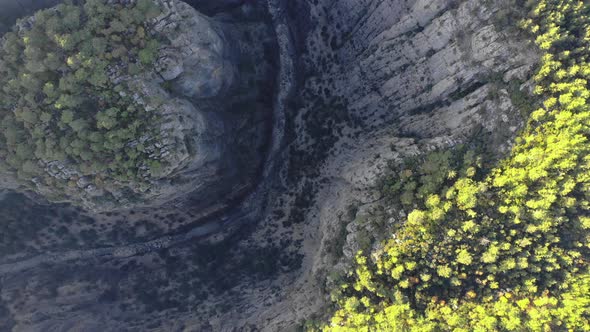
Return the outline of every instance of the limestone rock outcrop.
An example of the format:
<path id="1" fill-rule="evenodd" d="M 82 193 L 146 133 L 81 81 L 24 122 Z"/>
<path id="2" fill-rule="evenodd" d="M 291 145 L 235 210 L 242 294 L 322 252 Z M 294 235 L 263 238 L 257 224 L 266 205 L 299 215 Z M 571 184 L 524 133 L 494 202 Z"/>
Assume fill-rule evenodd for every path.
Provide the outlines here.
<path id="1" fill-rule="evenodd" d="M 169 250 L 119 259 L 39 266 L 24 278 L 19 273 L 5 278 L 0 291 L 0 308 L 4 306 L 18 330 L 63 330 L 66 325 L 92 331 L 104 320 L 103 330 L 135 329 L 140 330 L 234 331 L 294 331 L 309 319 L 321 321 L 330 301 L 325 285 L 334 266 L 339 266 L 359 249 L 359 239 L 372 231 L 354 218 L 370 212 L 379 199 L 372 189 L 390 162 L 473 139 L 484 139 L 492 151 L 505 153 L 522 121 L 513 96 L 528 93 L 528 80 L 539 56 L 529 42 L 500 18 L 512 9 L 506 8 L 507 0 L 268 0 L 268 9 L 273 17 L 284 72 L 278 83 L 283 84 L 297 75 L 297 91 L 279 91 L 278 105 L 286 105 L 286 144 L 282 146 L 275 161 L 284 166 L 273 186 L 269 186 L 268 201 L 260 202 L 262 214 L 253 216 L 242 226 L 234 226 L 239 231 L 176 246 Z M 183 81 L 185 64 L 172 52 L 160 62 L 160 76 L 170 80 L 174 97 L 194 101 L 211 91 L 231 95 L 231 74 L 206 86 L 196 84 L 187 91 Z M 203 127 L 219 124 L 218 131 L 231 135 L 225 120 L 213 121 L 204 110 Z M 198 173 L 207 168 L 191 158 L 183 169 Z M 240 224 L 238 220 L 221 220 L 223 227 Z M 194 0 L 204 6 L 215 6 L 215 0 Z M 389 222 L 398 222 L 405 216 L 400 210 Z M 207 110 L 210 103 L 190 103 Z M 223 60 L 214 63 L 226 70 Z M 192 125 L 200 128 L 198 117 Z M 85 268 L 98 272 L 84 274 Z"/>
<path id="2" fill-rule="evenodd" d="M 165 13 L 163 19 L 155 25 L 156 32 L 170 40 L 170 45 L 161 51 L 161 55 L 156 66 L 158 72 L 165 81 L 173 81 L 173 92 L 189 98 L 210 98 L 224 95 L 235 81 L 237 74 L 237 56 L 230 43 L 225 36 L 222 25 L 201 14 L 184 2 L 176 1 L 166 3 L 171 13 Z"/>
<path id="3" fill-rule="evenodd" d="M 319 189 L 311 206 L 303 212 L 297 199 L 290 205 L 280 204 L 286 214 L 304 215 L 304 221 L 291 226 L 294 239 L 303 243 L 300 250 L 305 256 L 303 267 L 288 281 L 288 288 L 271 302 L 272 292 L 258 293 L 236 311 L 243 310 L 242 314 L 229 314 L 218 320 L 214 330 L 230 330 L 232 326 L 257 326 L 263 331 L 280 331 L 293 329 L 328 306 L 330 296 L 322 292 L 331 272 L 341 259 L 348 260 L 357 252 L 360 239 L 376 231 L 367 227 L 363 218 L 379 200 L 374 194 L 373 188 L 390 163 L 435 149 L 448 147 L 475 139 L 485 140 L 487 148 L 494 153 L 505 154 L 523 120 L 513 97 L 530 94 L 530 81 L 539 53 L 507 17 L 514 12 L 508 1 L 454 0 L 319 0 L 311 2 L 288 2 L 291 24 L 301 51 L 298 72 L 302 77 L 302 87 L 297 96 L 298 114 L 295 121 L 297 132 L 297 153 L 309 156 L 304 161 L 317 163 L 301 182 L 320 179 Z M 272 305 L 253 307 L 256 297 L 265 299 Z M 303 197 L 314 188 L 306 185 L 300 193 Z M 269 218 L 269 226 L 278 223 L 277 218 Z M 392 223 L 403 219 L 403 210 L 400 214 Z M 329 149 L 329 155 L 317 153 Z M 282 196 L 278 201 L 290 199 Z M 335 120 L 339 116 L 345 120 Z"/>
<path id="4" fill-rule="evenodd" d="M 53 201 L 72 202 L 94 212 L 146 206 L 156 206 L 179 199 L 184 199 L 190 194 L 192 199 L 211 202 L 222 196 L 230 196 L 234 186 L 248 181 L 250 174 L 237 164 L 234 154 L 247 138 L 239 138 L 232 130 L 236 117 L 225 115 L 231 107 L 232 98 L 250 98 L 251 91 L 235 92 L 241 83 L 238 67 L 240 61 L 250 61 L 228 37 L 233 33 L 228 26 L 202 14 L 184 2 L 177 0 L 156 0 L 163 12 L 149 23 L 152 27 L 150 33 L 166 40 L 159 49 L 153 70 L 137 75 L 129 75 L 125 69 L 113 64 L 108 70 L 109 80 L 115 85 L 124 82 L 131 88 L 130 92 L 135 102 L 142 107 L 144 112 L 156 112 L 160 117 L 158 131 L 163 136 L 155 139 L 147 134 L 127 143 L 131 146 L 143 144 L 151 160 L 159 161 L 164 166 L 156 177 L 145 178 L 149 183 L 125 185 L 117 182 L 99 188 L 89 179 L 78 173 L 75 166 L 66 161 L 50 160 L 39 161 L 48 176 L 64 181 L 76 183 L 65 192 L 56 194 L 54 188 L 32 178 L 35 185 L 32 191 Z M 7 177 L 2 175 L 0 183 L 4 187 L 13 189 L 19 187 Z M 253 116 L 251 112 L 245 114 L 241 121 L 246 121 Z M 258 142 L 251 142 L 249 149 L 256 150 Z M 25 20 L 19 25 L 25 30 L 27 25 Z M 250 160 L 253 169 L 259 161 Z M 148 175 L 150 169 L 143 169 Z"/>

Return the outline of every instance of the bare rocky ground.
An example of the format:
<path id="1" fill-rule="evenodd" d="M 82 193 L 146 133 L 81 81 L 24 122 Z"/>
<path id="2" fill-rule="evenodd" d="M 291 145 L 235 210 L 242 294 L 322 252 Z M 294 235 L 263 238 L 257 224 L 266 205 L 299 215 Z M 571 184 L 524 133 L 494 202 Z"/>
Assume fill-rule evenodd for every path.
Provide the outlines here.
<path id="1" fill-rule="evenodd" d="M 504 151 L 523 120 L 517 108 L 527 94 L 529 77 L 537 56 L 525 37 L 511 27 L 509 0 L 426 1 L 380 0 L 324 0 L 294 1 L 268 0 L 281 56 L 275 110 L 284 110 L 285 119 L 275 113 L 273 139 L 260 185 L 233 211 L 221 217 L 222 230 L 208 236 L 189 236 L 132 254 L 87 256 L 83 258 L 42 262 L 12 273 L 6 264 L 0 280 L 0 329 L 19 331 L 296 331 L 307 319 L 320 319 L 330 306 L 325 290 L 335 266 L 342 266 L 356 250 L 360 238 L 371 234 L 354 220 L 357 214 L 367 213 L 380 198 L 372 189 L 390 161 L 472 140 L 485 140 L 492 150 Z M 231 11 L 248 9 L 231 4 Z M 229 14 L 217 11 L 217 15 L 228 18 Z M 180 228 L 166 228 L 158 224 L 165 232 Z M 150 230 L 138 234 L 152 235 Z"/>

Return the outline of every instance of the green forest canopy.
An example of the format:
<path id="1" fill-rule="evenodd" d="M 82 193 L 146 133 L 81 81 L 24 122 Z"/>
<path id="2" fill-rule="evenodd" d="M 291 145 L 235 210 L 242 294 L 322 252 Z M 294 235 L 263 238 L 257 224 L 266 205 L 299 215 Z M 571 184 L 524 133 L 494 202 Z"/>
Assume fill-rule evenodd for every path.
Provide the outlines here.
<path id="1" fill-rule="evenodd" d="M 124 82 L 114 83 L 109 77 L 109 70 L 116 67 L 123 73 L 135 75 L 148 71 L 155 60 L 161 42 L 149 33 L 149 20 L 160 14 L 160 8 L 151 0 L 139 0 L 131 4 L 106 4 L 106 0 L 85 0 L 75 2 L 67 1 L 57 7 L 37 12 L 32 20 L 26 19 L 4 36 L 0 52 L 0 170 L 14 173 L 25 184 L 34 179 L 37 184 L 53 189 L 59 197 L 68 187 L 73 188 L 78 177 L 87 176 L 97 188 L 115 185 L 137 187 L 158 172 L 161 166 L 159 161 L 150 159 L 146 146 L 152 141 L 137 141 L 143 135 L 154 141 L 159 138 L 157 112 L 148 112 L 132 98 L 128 84 Z M 75 168 L 77 176 L 61 180 L 47 174 L 47 164 L 55 160 Z"/>
<path id="2" fill-rule="evenodd" d="M 368 255 L 360 251 L 356 258 L 356 268 L 341 287 L 332 293 L 338 309 L 324 331 L 590 331 L 590 144 L 588 140 L 590 133 L 590 88 L 590 4 L 577 0 L 540 0 L 522 25 L 533 34 L 543 57 L 535 79 L 535 92 L 544 102 L 542 107 L 532 113 L 526 127 L 517 139 L 510 155 L 492 170 L 482 168 L 478 160 L 469 154 L 453 169 L 450 155 L 438 151 L 430 157 L 445 166 L 437 181 L 423 181 L 407 169 L 386 183 L 384 190 L 399 201 L 400 206 L 406 206 L 414 200 L 418 205 L 378 251 Z"/>

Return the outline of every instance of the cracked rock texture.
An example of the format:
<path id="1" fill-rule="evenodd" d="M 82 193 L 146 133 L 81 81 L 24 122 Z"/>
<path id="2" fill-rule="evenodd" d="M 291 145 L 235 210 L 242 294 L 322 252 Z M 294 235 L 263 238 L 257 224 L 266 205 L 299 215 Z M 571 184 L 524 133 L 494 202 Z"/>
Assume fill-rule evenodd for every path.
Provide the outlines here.
<path id="1" fill-rule="evenodd" d="M 173 1 L 169 3 L 170 12 L 163 21 L 155 26 L 157 33 L 164 35 L 170 40 L 170 45 L 163 50 L 156 66 L 158 71 L 164 80 L 173 82 L 173 91 L 188 98 L 209 98 L 223 96 L 232 86 L 237 78 L 237 57 L 231 43 L 225 36 L 222 25 L 201 14 L 184 2 Z"/>
<path id="2" fill-rule="evenodd" d="M 132 87 L 135 101 L 148 112 L 157 111 L 162 117 L 159 125 L 163 138 L 155 140 L 145 135 L 128 144 L 145 144 L 151 160 L 160 160 L 165 166 L 158 178 L 151 178 L 147 186 L 122 185 L 116 184 L 100 189 L 78 174 L 75 168 L 65 162 L 49 160 L 42 161 L 46 172 L 51 176 L 65 180 L 73 180 L 78 186 L 67 190 L 65 201 L 80 204 L 92 212 L 108 211 L 135 207 L 156 206 L 190 197 L 208 204 L 225 196 L 231 196 L 237 186 L 253 181 L 249 169 L 255 168 L 263 157 L 254 151 L 260 144 L 257 137 L 239 137 L 234 131 L 235 116 L 225 115 L 234 99 L 248 99 L 251 92 L 236 91 L 245 82 L 240 82 L 239 61 L 247 61 L 250 54 L 244 54 L 228 36 L 236 33 L 228 25 L 214 20 L 200 13 L 184 2 L 175 0 L 157 0 L 163 8 L 163 13 L 153 21 L 152 32 L 168 39 L 169 43 L 160 49 L 158 58 L 153 71 L 137 76 L 130 76 L 120 72 L 116 65 L 109 69 L 109 78 L 115 83 L 126 81 Z M 36 183 L 35 193 L 45 197 L 54 197 L 53 188 Z M 239 149 L 243 151 L 250 151 L 248 165 L 239 164 L 235 155 Z M 3 176 L 0 184 L 5 188 L 16 188 L 15 182 Z M 253 116 L 250 110 L 239 121 L 247 122 Z M 250 84 L 251 91 L 256 91 L 257 87 Z M 20 8 L 17 1 L 13 7 Z M 241 145 L 250 145 L 244 150 Z M 45 5 L 53 3 L 48 0 Z"/>
<path id="3" fill-rule="evenodd" d="M 505 1 L 466 0 L 462 1 L 440 0 L 314 0 L 291 5 L 291 17 L 303 55 L 297 72 L 304 75 L 295 122 L 296 142 L 292 148 L 299 154 L 311 156 L 306 162 L 319 160 L 312 170 L 299 180 L 299 184 L 313 183 L 318 191 L 308 209 L 303 209 L 305 221 L 291 226 L 285 233 L 303 244 L 298 251 L 305 255 L 301 269 L 267 308 L 243 307 L 248 314 L 230 316 L 246 324 L 253 324 L 265 331 L 283 331 L 297 326 L 310 317 L 318 317 L 329 302 L 327 294 L 323 293 L 323 285 L 330 282 L 329 271 L 351 258 L 358 249 L 359 238 L 374 231 L 353 221 L 354 217 L 369 213 L 379 200 L 372 189 L 390 161 L 398 161 L 405 157 L 477 139 L 484 139 L 489 150 L 499 154 L 506 152 L 523 120 L 511 97 L 516 93 L 530 94 L 529 78 L 538 58 L 536 50 L 512 24 L 501 23 L 501 16 L 512 10 Z M 281 208 L 291 214 L 303 212 L 292 192 L 279 200 Z M 312 120 L 319 112 L 326 112 L 322 131 Z M 336 119 L 339 109 L 344 109 L 349 118 L 340 123 Z M 294 190 L 302 195 L 313 190 L 306 184 Z M 400 216 L 390 222 L 397 222 L 403 218 L 403 211 L 399 211 Z M 317 154 L 317 150 L 329 150 L 328 154 Z M 231 330 L 228 323 L 218 330 Z M 351 213 L 351 206 L 357 207 L 358 211 Z"/>
<path id="4" fill-rule="evenodd" d="M 355 221 L 355 217 L 370 212 L 380 198 L 371 190 L 389 162 L 473 139 L 485 139 L 491 149 L 498 153 L 506 152 L 523 119 L 513 100 L 515 93 L 528 93 L 530 75 L 537 61 L 537 54 L 526 38 L 508 25 L 499 22 L 499 17 L 508 10 L 505 0 L 268 0 L 270 12 L 287 21 L 275 21 L 280 46 L 289 51 L 280 62 L 297 65 L 298 88 L 289 104 L 286 135 L 289 143 L 281 152 L 285 159 L 281 179 L 271 191 L 266 214 L 255 219 L 233 236 L 221 233 L 200 244 L 191 243 L 133 258 L 81 261 L 75 264 L 36 267 L 23 278 L 19 273 L 1 279 L 0 304 L 16 331 L 76 330 L 129 331 L 296 331 L 306 319 L 320 317 L 330 305 L 324 286 L 333 282 L 329 274 L 334 266 L 342 268 L 358 248 L 359 239 L 372 230 Z M 398 222 L 403 216 L 403 211 L 393 211 L 390 222 Z M 164 64 L 166 75 L 175 76 L 179 69 Z"/>

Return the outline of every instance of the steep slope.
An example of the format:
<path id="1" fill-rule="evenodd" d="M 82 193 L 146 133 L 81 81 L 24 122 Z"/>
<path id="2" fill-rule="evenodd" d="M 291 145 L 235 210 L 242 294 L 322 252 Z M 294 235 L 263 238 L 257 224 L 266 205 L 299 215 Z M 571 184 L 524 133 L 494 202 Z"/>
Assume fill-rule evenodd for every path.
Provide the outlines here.
<path id="1" fill-rule="evenodd" d="M 341 274 L 342 284 L 335 287 L 332 294 L 339 308 L 324 331 L 392 330 L 445 331 L 449 330 L 508 331 L 583 330 L 590 328 L 588 292 L 590 288 L 589 264 L 586 258 L 590 256 L 586 193 L 589 179 L 587 146 L 589 118 L 587 79 L 590 74 L 586 58 L 588 38 L 581 38 L 580 31 L 588 31 L 590 6 L 582 1 L 547 0 L 528 4 L 530 12 L 520 25 L 528 28 L 543 55 L 534 79 L 536 100 L 529 103 L 533 110 L 523 131 L 518 134 L 513 148 L 497 165 L 473 145 L 430 154 L 398 166 L 382 183 L 380 191 L 385 197 L 381 212 L 364 216 L 365 222 L 385 234 L 386 240 L 371 247 L 363 246 L 349 275 Z M 405 210 L 408 216 L 398 213 Z"/>
<path id="2" fill-rule="evenodd" d="M 266 123 L 252 125 L 252 132 L 236 134 L 241 123 L 258 122 L 268 109 L 252 109 L 259 86 L 251 81 L 266 75 L 264 61 L 251 66 L 258 46 L 239 50 L 231 38 L 240 34 L 227 24 L 212 20 L 180 1 L 158 1 L 158 15 L 139 22 L 121 24 L 147 3 L 141 1 L 136 5 L 113 2 L 97 7 L 59 6 L 21 21 L 14 32 L 7 33 L 4 38 L 3 71 L 6 82 L 3 111 L 2 165 L 5 185 L 34 192 L 53 202 L 72 202 L 94 212 L 159 205 L 190 195 L 209 204 L 223 196 L 233 196 L 237 187 L 250 185 L 263 160 Z M 89 25 L 107 24 L 102 27 L 73 32 L 59 26 L 52 30 L 52 19 L 68 13 L 95 10 L 108 16 L 116 12 L 120 5 L 120 17 L 81 23 Z M 37 99 L 11 97 L 27 94 L 38 85 Z M 78 39 L 80 33 L 104 36 Z M 26 77 L 34 77 L 34 83 L 26 82 Z M 15 186 L 14 177 L 21 185 Z"/>
<path id="3" fill-rule="evenodd" d="M 296 188 L 279 200 L 280 209 L 289 211 L 279 220 L 278 234 L 302 243 L 299 252 L 304 253 L 302 276 L 293 275 L 292 284 L 269 309 L 260 311 L 246 319 L 269 331 L 282 330 L 321 312 L 327 294 L 323 294 L 327 271 L 343 256 L 352 257 L 358 248 L 359 236 L 370 240 L 371 230 L 351 222 L 356 212 L 367 213 L 380 198 L 372 189 L 390 161 L 395 161 L 431 150 L 473 140 L 484 140 L 495 154 L 508 151 L 511 139 L 523 122 L 520 111 L 513 105 L 529 93 L 529 79 L 537 57 L 535 49 L 515 28 L 496 19 L 507 12 L 509 2 L 451 1 L 427 2 L 367 1 L 319 1 L 292 6 L 291 16 L 298 22 L 299 37 L 304 53 L 299 71 L 304 76 L 295 120 L 290 171 L 285 181 Z M 277 225 L 276 215 L 267 223 Z"/>
<path id="4" fill-rule="evenodd" d="M 322 312 L 329 303 L 325 288 L 328 267 L 357 252 L 359 238 L 370 232 L 352 221 L 355 215 L 370 211 L 372 203 L 382 199 L 371 190 L 390 161 L 478 138 L 490 143 L 490 150 L 507 151 L 511 138 L 522 123 L 514 97 L 526 95 L 532 68 L 537 60 L 536 52 L 519 33 L 496 19 L 509 10 L 510 1 L 455 1 L 339 0 L 289 1 L 268 1 L 279 41 L 282 69 L 279 82 L 283 88 L 274 106 L 287 106 L 285 144 L 277 144 L 271 160 L 281 171 L 263 191 L 267 201 L 251 200 L 256 211 L 214 236 L 177 245 L 159 251 L 155 248 L 131 257 L 98 257 L 42 266 L 3 277 L 1 296 L 7 315 L 18 330 L 81 329 L 90 330 L 127 330 L 264 331 L 287 331 Z M 291 97 L 290 74 L 297 75 L 297 88 Z"/>

